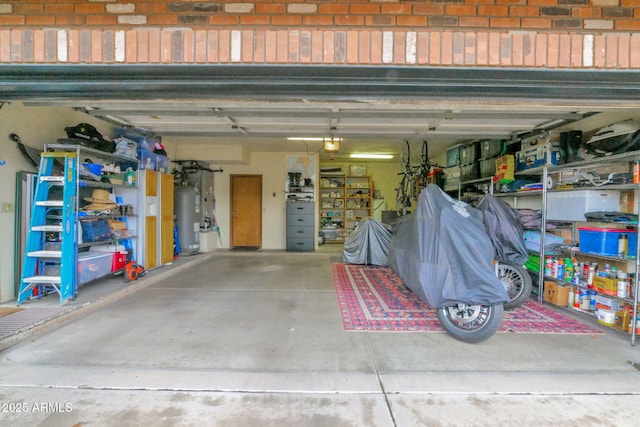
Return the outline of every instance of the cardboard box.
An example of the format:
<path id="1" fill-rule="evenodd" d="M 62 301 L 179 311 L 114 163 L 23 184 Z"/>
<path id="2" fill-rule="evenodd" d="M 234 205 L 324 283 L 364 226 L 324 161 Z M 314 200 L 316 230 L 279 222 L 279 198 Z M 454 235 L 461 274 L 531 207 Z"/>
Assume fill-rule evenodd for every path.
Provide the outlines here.
<path id="1" fill-rule="evenodd" d="M 558 306 L 562 306 L 566 307 L 568 303 L 568 295 L 570 290 L 569 287 L 564 286 L 560 286 L 557 282 L 551 281 L 544 281 L 544 300 Z"/>
<path id="2" fill-rule="evenodd" d="M 598 276 L 593 277 L 593 286 L 598 292 L 606 295 L 615 296 L 617 295 L 617 279 L 611 279 Z"/>

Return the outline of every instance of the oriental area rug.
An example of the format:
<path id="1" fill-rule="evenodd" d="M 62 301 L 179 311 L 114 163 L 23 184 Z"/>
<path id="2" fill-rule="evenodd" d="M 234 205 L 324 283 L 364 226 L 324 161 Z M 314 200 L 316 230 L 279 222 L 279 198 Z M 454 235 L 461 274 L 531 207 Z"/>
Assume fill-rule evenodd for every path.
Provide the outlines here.
<path id="1" fill-rule="evenodd" d="M 337 263 L 332 264 L 334 281 L 345 331 L 393 332 L 443 332 L 435 310 L 417 297 L 389 267 L 372 266 Z M 597 329 L 566 316 L 533 300 L 529 300 L 515 310 L 505 312 L 500 332 L 563 334 L 598 334 L 603 332 Z"/>

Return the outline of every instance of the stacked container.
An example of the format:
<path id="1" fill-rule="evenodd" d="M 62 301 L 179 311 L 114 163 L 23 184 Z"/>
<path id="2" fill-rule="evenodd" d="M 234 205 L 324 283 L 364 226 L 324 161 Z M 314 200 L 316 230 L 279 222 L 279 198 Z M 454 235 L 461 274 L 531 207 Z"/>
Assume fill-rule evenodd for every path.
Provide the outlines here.
<path id="1" fill-rule="evenodd" d="M 496 158 L 503 154 L 506 150 L 506 140 L 490 139 L 479 141 L 480 149 L 479 172 L 479 177 L 482 178 L 494 176 L 496 172 Z"/>
<path id="2" fill-rule="evenodd" d="M 476 141 L 460 147 L 460 181 L 470 181 L 479 178 L 480 143 Z"/>

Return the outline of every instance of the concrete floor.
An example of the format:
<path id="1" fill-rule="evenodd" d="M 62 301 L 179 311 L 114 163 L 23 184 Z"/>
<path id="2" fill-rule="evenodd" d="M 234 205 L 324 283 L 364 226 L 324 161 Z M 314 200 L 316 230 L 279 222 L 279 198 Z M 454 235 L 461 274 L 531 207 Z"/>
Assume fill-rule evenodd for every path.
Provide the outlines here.
<path id="1" fill-rule="evenodd" d="M 442 333 L 367 333 L 343 331 L 330 265 L 340 254 L 327 246 L 312 254 L 222 251 L 206 256 L 185 268 L 139 281 L 138 290 L 84 312 L 46 332 L 30 337 L 0 353 L 0 426 L 26 426 L 137 425 L 168 426 L 494 426 L 499 425 L 574 426 L 636 426 L 640 417 L 640 345 L 632 348 L 626 335 L 610 331 L 597 335 L 552 335 L 501 333 L 478 345 L 463 344 Z"/>

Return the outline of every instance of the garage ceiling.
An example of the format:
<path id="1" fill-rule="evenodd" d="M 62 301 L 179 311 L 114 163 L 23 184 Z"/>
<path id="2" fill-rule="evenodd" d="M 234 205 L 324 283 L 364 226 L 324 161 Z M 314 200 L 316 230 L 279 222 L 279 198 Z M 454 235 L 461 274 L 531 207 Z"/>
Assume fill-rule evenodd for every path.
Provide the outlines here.
<path id="1" fill-rule="evenodd" d="M 640 80 L 638 73 L 526 70 L 441 69 L 437 68 L 244 66 L 62 66 L 0 67 L 0 77 L 5 83 L 0 90 L 0 101 L 21 100 L 27 105 L 56 105 L 76 108 L 120 126 L 139 127 L 180 143 L 242 144 L 250 151 L 321 151 L 321 142 L 289 142 L 286 137 L 343 137 L 339 158 L 353 152 L 397 153 L 406 138 L 417 151 L 425 138 L 430 144 L 430 155 L 437 156 L 454 143 L 487 138 L 512 139 L 535 131 L 579 124 L 604 112 L 614 118 L 635 118 L 640 104 Z M 323 161 L 330 158 L 321 152 Z"/>

